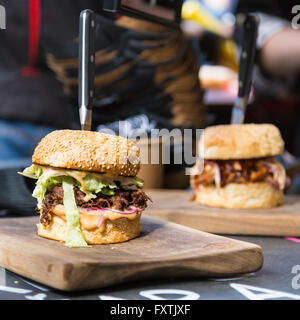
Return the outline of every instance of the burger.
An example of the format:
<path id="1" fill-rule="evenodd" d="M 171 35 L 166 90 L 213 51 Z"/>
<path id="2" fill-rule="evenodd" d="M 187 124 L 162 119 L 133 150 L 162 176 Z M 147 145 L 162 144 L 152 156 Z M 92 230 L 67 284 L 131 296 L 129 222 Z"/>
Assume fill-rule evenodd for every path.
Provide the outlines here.
<path id="1" fill-rule="evenodd" d="M 39 236 L 64 242 L 70 247 L 85 247 L 91 244 L 102 244 L 123 242 L 137 237 L 141 231 L 140 218 L 143 211 L 147 206 L 148 197 L 143 190 L 143 181 L 136 176 L 140 168 L 139 149 L 134 142 L 121 137 L 91 131 L 60 130 L 52 132 L 42 139 L 36 148 L 32 157 L 33 164 L 20 174 L 37 180 L 33 194 L 37 201 L 37 209 L 40 215 L 40 219 L 37 227 Z"/>
<path id="2" fill-rule="evenodd" d="M 284 143 L 278 128 L 270 124 L 243 124 L 241 125 L 222 125 L 209 127 L 205 129 L 200 139 L 200 156 L 197 160 L 195 165 L 191 170 L 190 182 L 194 192 L 192 200 L 199 204 L 216 207 L 231 208 L 268 208 L 277 206 L 283 204 L 283 191 L 287 183 L 287 179 L 284 167 L 273 157 L 282 153 L 284 149 Z"/>

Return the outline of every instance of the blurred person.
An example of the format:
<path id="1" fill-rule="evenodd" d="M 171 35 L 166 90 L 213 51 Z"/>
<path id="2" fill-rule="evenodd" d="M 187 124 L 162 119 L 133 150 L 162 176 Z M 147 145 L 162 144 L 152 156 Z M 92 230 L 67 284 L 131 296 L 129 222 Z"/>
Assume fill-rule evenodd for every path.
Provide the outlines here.
<path id="1" fill-rule="evenodd" d="M 0 146 L 5 152 L 0 154 L 0 161 L 29 157 L 36 142 L 44 135 L 55 128 L 79 128 L 77 99 L 78 91 L 78 43 L 79 15 L 82 10 L 89 8 L 99 13 L 101 6 L 101 0 L 30 0 L 21 2 L 17 0 L 4 0 L 3 4 L 7 13 L 7 29 L 0 32 L 0 94 L 1 98 L 0 117 Z M 151 124 L 161 128 L 169 128 L 177 126 L 200 127 L 205 123 L 204 111 L 198 79 L 198 66 L 190 45 L 178 30 L 165 27 L 161 25 L 119 16 L 106 18 L 101 14 L 96 15 L 96 44 L 95 97 L 93 115 L 93 131 L 101 124 L 108 125 L 113 122 L 128 119 L 138 115 L 145 115 Z"/>
<path id="2" fill-rule="evenodd" d="M 296 156 L 294 156 L 286 151 L 282 159 L 289 171 L 291 171 L 294 179 L 289 191 L 291 193 L 300 193 L 300 176 L 295 172 L 299 170 L 300 159 L 295 158 L 300 156 L 300 110 L 299 106 L 300 100 L 299 92 L 300 78 L 300 19 L 296 16 L 300 11 L 299 1 L 283 1 L 265 0 L 261 1 L 253 0 L 240 0 L 237 9 L 237 13 L 252 12 L 258 12 L 260 21 L 257 44 L 258 51 L 257 60 L 257 66 L 254 78 L 254 84 L 256 95 L 258 98 L 257 104 L 250 108 L 248 114 L 252 121 L 267 121 L 276 123 L 281 130 L 286 142 L 286 148 Z"/>
<path id="3" fill-rule="evenodd" d="M 257 89 L 258 95 L 265 95 L 281 97 L 285 97 L 289 94 L 299 92 L 293 89 L 298 86 L 298 80 L 300 69 L 300 24 L 295 23 L 300 19 L 296 19 L 296 12 L 300 11 L 300 7 L 296 1 L 279 1 L 265 0 L 261 1 L 253 0 L 240 0 L 236 10 L 238 17 L 240 13 L 251 12 L 257 12 L 260 19 L 258 31 L 257 47 L 258 51 L 257 58 L 258 74 L 254 82 L 257 81 Z"/>
<path id="4" fill-rule="evenodd" d="M 79 16 L 81 11 L 89 8 L 99 13 L 101 6 L 101 0 L 30 0 L 26 1 L 12 0 L 5 0 L 1 3 L 6 9 L 7 19 L 7 30 L 0 30 L 0 95 L 1 99 L 0 116 L 0 168 L 7 168 L 0 171 L 0 186 L 7 191 L 0 198 L 0 208 L 20 214 L 32 214 L 34 205 L 27 189 L 29 182 L 15 173 L 23 167 L 27 166 L 36 143 L 50 131 L 64 128 L 79 129 L 78 94 L 78 42 Z M 169 129 L 186 127 L 201 128 L 205 123 L 205 111 L 198 79 L 198 65 L 190 44 L 179 30 L 148 22 L 120 16 L 106 16 L 101 13 L 96 15 L 96 26 L 95 93 L 92 130 L 100 130 L 103 126 L 114 129 L 119 120 L 126 120 L 134 130 L 143 127 L 147 130 L 154 128 L 165 128 Z M 168 175 L 177 177 L 177 172 L 184 171 L 184 165 L 168 165 L 166 170 Z M 187 179 L 175 178 L 177 188 L 188 185 L 188 176 L 183 176 Z"/>
<path id="5" fill-rule="evenodd" d="M 52 71 L 46 66 L 46 44 L 50 42 L 64 41 L 64 39 L 74 39 L 78 36 L 79 22 L 79 17 L 81 10 L 88 8 L 96 10 L 99 4 L 98 0 L 79 0 L 75 1 L 65 0 L 58 1 L 48 0 L 30 0 L 26 1 L 12 0 L 2 0 L 0 4 L 6 8 L 6 30 L 0 30 L 0 96 L 1 100 L 0 113 L 0 167 L 10 167 L 20 165 L 26 166 L 30 159 L 34 147 L 41 138 L 49 132 L 57 128 L 79 128 L 78 109 L 63 92 L 62 87 Z"/>
<path id="6" fill-rule="evenodd" d="M 299 2 L 291 0 L 287 1 L 283 1 L 265 0 L 261 1 L 253 0 L 240 0 L 238 5 L 237 12 L 250 12 L 254 11 L 259 13 L 260 18 L 260 22 L 257 45 L 260 51 L 259 56 L 259 60 L 262 70 L 270 75 L 290 79 L 298 75 L 300 70 L 300 24 L 298 25 L 297 21 L 300 20 L 295 17 L 298 11 L 300 11 Z"/>

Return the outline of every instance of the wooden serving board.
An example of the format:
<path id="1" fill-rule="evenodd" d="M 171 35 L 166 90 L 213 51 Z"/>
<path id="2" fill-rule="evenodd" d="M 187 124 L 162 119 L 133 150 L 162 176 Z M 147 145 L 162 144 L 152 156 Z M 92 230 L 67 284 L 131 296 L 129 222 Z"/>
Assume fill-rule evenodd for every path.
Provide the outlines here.
<path id="1" fill-rule="evenodd" d="M 68 248 L 62 243 L 41 238 L 36 233 L 36 224 L 38 219 L 34 217 L 4 219 L 0 219 L 0 265 L 7 269 L 30 279 L 58 289 L 68 291 L 97 288 L 115 284 L 149 278 L 192 277 L 224 277 L 253 272 L 259 270 L 263 263 L 263 255 L 260 247 L 256 245 L 210 234 L 144 215 L 142 219 L 143 231 L 139 237 L 128 242 L 109 245 L 96 245 L 89 248 Z"/>
<path id="2" fill-rule="evenodd" d="M 192 192 L 187 191 L 169 190 L 149 190 L 148 194 L 152 197 L 153 202 L 147 210 L 149 215 L 208 232 L 219 234 L 244 235 L 281 236 L 300 236 L 300 197 L 296 196 L 286 195 L 283 206 L 270 209 L 229 209 L 215 208 L 198 205 L 191 201 Z"/>

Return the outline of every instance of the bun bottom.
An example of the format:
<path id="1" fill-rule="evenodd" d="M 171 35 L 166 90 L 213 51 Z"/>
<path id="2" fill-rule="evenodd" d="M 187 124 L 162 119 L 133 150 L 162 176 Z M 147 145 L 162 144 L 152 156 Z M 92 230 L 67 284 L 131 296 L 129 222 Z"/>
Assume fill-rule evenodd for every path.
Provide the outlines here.
<path id="1" fill-rule="evenodd" d="M 104 222 L 105 224 L 103 228 L 98 228 L 91 230 L 87 230 L 81 227 L 83 236 L 85 240 L 88 244 L 109 244 L 123 242 L 130 240 L 138 236 L 141 232 L 142 228 L 140 224 L 140 218 L 141 214 L 137 214 L 135 219 L 130 220 L 124 217 L 114 220 L 110 220 L 108 217 Z M 50 225 L 46 227 L 40 223 L 37 225 L 38 231 L 38 235 L 42 237 L 63 242 L 66 240 L 66 236 L 67 224 L 65 220 L 58 216 L 52 213 L 52 219 Z"/>
<path id="2" fill-rule="evenodd" d="M 251 208 L 269 208 L 278 206 L 283 203 L 283 191 L 273 188 L 270 184 L 263 182 L 259 182 L 255 183 L 250 183 L 242 184 L 232 183 L 220 188 L 213 186 L 207 186 L 201 185 L 196 191 L 195 189 L 194 199 L 196 203 L 212 207 L 244 209 Z"/>

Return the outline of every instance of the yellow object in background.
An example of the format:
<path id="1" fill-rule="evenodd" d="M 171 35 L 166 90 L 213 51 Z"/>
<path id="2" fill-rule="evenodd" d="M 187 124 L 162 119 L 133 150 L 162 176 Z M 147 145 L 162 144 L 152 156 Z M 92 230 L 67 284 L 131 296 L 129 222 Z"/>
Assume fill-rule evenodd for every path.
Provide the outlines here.
<path id="1" fill-rule="evenodd" d="M 195 22 L 199 24 L 202 28 L 206 30 L 214 33 L 220 36 L 220 39 L 218 44 L 219 56 L 219 64 L 226 66 L 230 68 L 235 71 L 238 71 L 238 64 L 239 66 L 238 57 L 238 52 L 236 44 L 232 40 L 228 38 L 228 33 L 223 32 L 226 28 L 223 23 L 216 18 L 210 13 L 206 10 L 204 6 L 197 1 L 190 0 L 184 2 L 182 9 L 182 18 L 185 20 L 190 20 Z"/>
<path id="2" fill-rule="evenodd" d="M 191 20 L 197 22 L 205 29 L 214 33 L 221 35 L 223 35 L 223 28 L 224 28 L 223 24 L 206 10 L 199 2 L 190 0 L 192 1 L 187 1 L 183 3 L 182 12 L 182 19 L 189 20 Z"/>
<path id="3" fill-rule="evenodd" d="M 239 68 L 238 54 L 238 50 L 236 45 L 233 40 L 225 39 L 221 39 L 220 42 L 219 46 L 220 54 L 220 64 L 224 65 L 237 72 L 238 72 Z"/>

